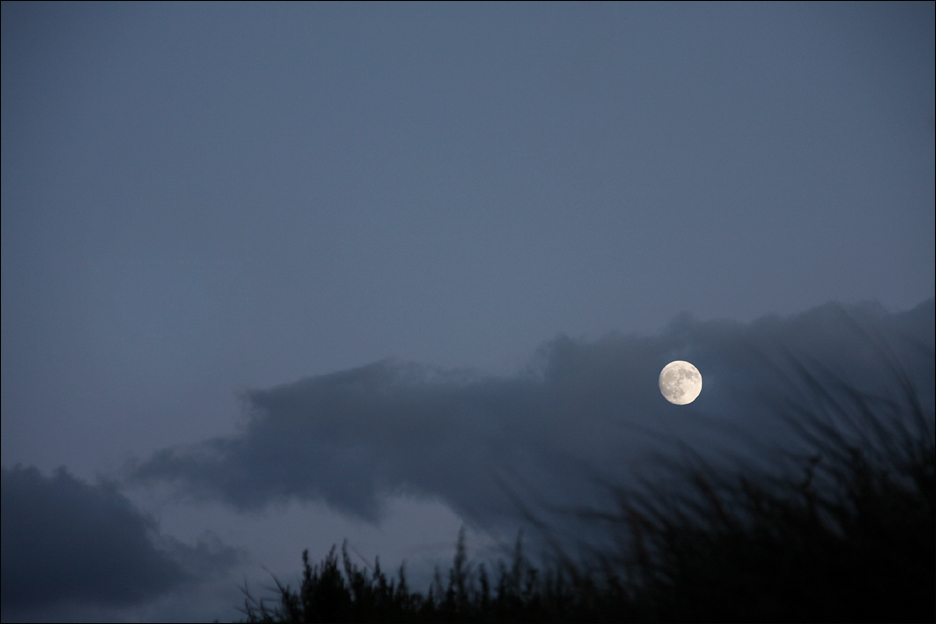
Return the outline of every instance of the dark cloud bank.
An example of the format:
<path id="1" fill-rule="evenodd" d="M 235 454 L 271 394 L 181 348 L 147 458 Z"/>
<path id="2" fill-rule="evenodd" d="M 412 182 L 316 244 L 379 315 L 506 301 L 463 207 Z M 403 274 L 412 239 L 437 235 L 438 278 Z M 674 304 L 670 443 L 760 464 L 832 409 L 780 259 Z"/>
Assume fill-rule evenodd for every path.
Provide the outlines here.
<path id="1" fill-rule="evenodd" d="M 691 447 L 714 462 L 734 457 L 769 458 L 778 448 L 792 450 L 797 440 L 780 414 L 795 416 L 824 409 L 820 394 L 836 395 L 838 387 L 859 388 L 863 402 L 920 400 L 929 437 L 934 433 L 934 301 L 929 301 L 908 312 L 889 314 L 876 305 L 844 306 L 832 303 L 789 318 L 768 317 L 749 324 L 677 318 L 662 335 L 651 337 L 610 335 L 593 342 L 560 337 L 538 351 L 526 369 L 505 379 L 387 361 L 246 394 L 249 419 L 239 434 L 166 449 L 130 466 L 131 482 L 173 482 L 183 497 L 221 500 L 244 512 L 281 502 L 319 500 L 348 515 L 378 522 L 387 497 L 400 494 L 443 500 L 470 524 L 507 538 L 526 520 L 519 505 L 543 514 L 557 531 L 579 537 L 586 528 L 559 510 L 601 505 L 609 493 L 599 483 L 625 484 L 654 467 L 655 455 Z M 157 521 L 134 508 L 112 480 L 86 484 L 61 468 L 46 477 L 34 468 L 15 467 L 2 470 L 2 619 L 56 619 L 56 611 L 89 619 L 120 619 L 120 609 L 150 605 L 166 595 L 190 593 L 240 560 L 239 554 L 215 541 L 189 546 L 160 534 Z M 697 365 L 705 378 L 702 396 L 690 406 L 673 406 L 660 397 L 656 382 L 661 367 L 673 359 L 686 359 Z"/>
<path id="2" fill-rule="evenodd" d="M 934 372 L 934 305 L 932 299 L 907 312 L 891 314 L 874 304 L 851 306 L 829 304 L 789 318 L 767 317 L 746 325 L 727 321 L 697 322 L 686 316 L 677 318 L 662 335 L 652 337 L 609 335 L 592 343 L 561 336 L 541 349 L 524 371 L 507 378 L 493 378 L 462 371 L 443 371 L 390 360 L 246 394 L 250 418 L 239 434 L 166 449 L 131 467 L 135 480 L 175 482 L 186 496 L 222 500 L 240 510 L 258 509 L 281 500 L 319 500 L 344 513 L 377 522 L 387 496 L 401 494 L 440 499 L 475 526 L 496 532 L 516 530 L 521 516 L 516 502 L 571 508 L 594 504 L 603 495 L 596 479 L 619 483 L 651 465 L 650 454 L 687 445 L 715 461 L 733 456 L 767 457 L 773 448 L 791 448 L 790 428 L 778 415 L 818 409 L 816 379 L 833 393 L 839 382 L 877 400 L 905 401 L 904 380 L 913 385 L 932 427 Z M 700 399 L 688 406 L 671 406 L 656 389 L 659 370 L 673 358 L 691 361 L 701 370 L 705 381 Z"/>
<path id="3" fill-rule="evenodd" d="M 170 592 L 197 585 L 211 575 L 234 564 L 241 555 L 216 541 L 206 540 L 192 547 L 160 534 L 157 522 L 137 510 L 119 491 L 115 483 L 103 480 L 94 485 L 80 481 L 62 467 L 46 478 L 34 467 L 2 468 L 2 619 L 37 619 L 54 621 L 57 610 L 71 619 L 83 611 L 89 620 L 119 616 L 112 609 L 146 604 Z"/>

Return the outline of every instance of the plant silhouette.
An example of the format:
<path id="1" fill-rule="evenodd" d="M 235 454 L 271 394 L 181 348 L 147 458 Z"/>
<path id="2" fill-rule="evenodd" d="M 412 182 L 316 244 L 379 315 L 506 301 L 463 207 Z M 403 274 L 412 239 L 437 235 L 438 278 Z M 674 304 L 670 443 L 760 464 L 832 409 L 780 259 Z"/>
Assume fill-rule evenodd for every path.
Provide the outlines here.
<path id="1" fill-rule="evenodd" d="M 320 563 L 312 566 L 303 552 L 303 579 L 297 592 L 275 581 L 278 595 L 272 606 L 247 594 L 243 611 L 249 621 L 515 622 L 572 621 L 936 621 L 936 456 L 932 413 L 924 408 L 914 384 L 883 346 L 877 350 L 885 367 L 892 396 L 875 397 L 841 381 L 816 363 L 790 357 L 791 382 L 806 390 L 794 401 L 795 392 L 771 403 L 771 409 L 791 426 L 801 444 L 767 469 L 744 465 L 731 469 L 717 468 L 689 451 L 682 460 L 660 457 L 659 464 L 677 477 L 678 486 L 664 487 L 648 480 L 629 487 L 606 484 L 613 510 L 579 509 L 574 514 L 612 536 L 619 547 L 612 550 L 587 549 L 575 559 L 554 541 L 541 570 L 525 556 L 519 536 L 509 563 L 471 563 L 466 554 L 464 530 L 459 534 L 454 561 L 445 580 L 439 570 L 426 595 L 409 590 L 402 565 L 395 578 L 388 578 L 376 562 L 371 571 L 352 564 L 343 546 L 340 563 L 335 549 Z"/>

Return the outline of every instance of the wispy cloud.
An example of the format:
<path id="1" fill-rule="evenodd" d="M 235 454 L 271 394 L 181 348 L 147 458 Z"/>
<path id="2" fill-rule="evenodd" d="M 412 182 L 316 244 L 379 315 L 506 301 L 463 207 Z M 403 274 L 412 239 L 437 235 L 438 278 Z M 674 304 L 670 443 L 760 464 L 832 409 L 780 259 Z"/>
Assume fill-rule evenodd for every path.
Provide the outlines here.
<path id="1" fill-rule="evenodd" d="M 790 433 L 775 411 L 777 397 L 794 404 L 809 389 L 796 386 L 792 362 L 810 363 L 873 394 L 885 395 L 895 387 L 886 375 L 894 363 L 909 372 L 932 413 L 933 398 L 933 300 L 905 313 L 889 314 L 876 305 L 846 306 L 831 304 L 788 318 L 764 318 L 747 325 L 730 322 L 697 322 L 686 316 L 675 319 L 663 334 L 651 337 L 610 335 L 591 343 L 562 336 L 541 348 L 525 370 L 509 377 L 489 377 L 463 371 L 446 371 L 390 360 L 246 394 L 251 416 L 240 434 L 162 450 L 131 468 L 134 480 L 175 482 L 186 497 L 220 499 L 240 510 L 258 509 L 278 500 L 321 500 L 343 513 L 377 522 L 387 496 L 404 493 L 442 500 L 468 521 L 487 528 L 514 526 L 520 515 L 511 489 L 552 505 L 571 506 L 590 503 L 598 493 L 591 477 L 623 479 L 633 465 L 677 440 L 716 457 L 722 451 L 762 453 Z M 656 384 L 660 369 L 673 358 L 691 361 L 701 370 L 705 383 L 699 400 L 688 406 L 672 406 L 661 397 Z"/>

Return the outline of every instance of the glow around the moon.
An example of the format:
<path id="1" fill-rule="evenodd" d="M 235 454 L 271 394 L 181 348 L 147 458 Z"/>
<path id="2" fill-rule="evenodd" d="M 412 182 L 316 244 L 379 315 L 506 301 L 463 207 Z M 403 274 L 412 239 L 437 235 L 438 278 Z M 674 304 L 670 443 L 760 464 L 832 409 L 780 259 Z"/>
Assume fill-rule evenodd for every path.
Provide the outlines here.
<path id="1" fill-rule="evenodd" d="M 662 370 L 659 377 L 659 388 L 664 397 L 670 402 L 677 405 L 685 405 L 692 402 L 699 396 L 702 386 L 702 376 L 696 367 L 688 362 L 676 360 L 666 365 Z"/>

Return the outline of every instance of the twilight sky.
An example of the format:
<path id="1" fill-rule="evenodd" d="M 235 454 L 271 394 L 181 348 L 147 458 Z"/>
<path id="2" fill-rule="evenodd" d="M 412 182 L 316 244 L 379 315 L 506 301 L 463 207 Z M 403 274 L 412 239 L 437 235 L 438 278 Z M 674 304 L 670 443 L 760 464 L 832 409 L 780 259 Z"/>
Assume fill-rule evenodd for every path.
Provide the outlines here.
<path id="1" fill-rule="evenodd" d="M 586 474 L 610 475 L 648 450 L 661 432 L 719 449 L 711 423 L 720 418 L 758 438 L 781 438 L 776 421 L 749 401 L 796 392 L 764 372 L 788 350 L 813 356 L 849 379 L 880 379 L 863 335 L 883 335 L 932 400 L 932 364 L 913 345 L 932 349 L 936 282 L 934 4 L 521 4 L 26 4 L 2 3 L 2 415 L 4 619 L 233 619 L 243 576 L 265 583 L 264 565 L 284 578 L 297 571 L 303 547 L 317 560 L 346 536 L 362 555 L 392 564 L 448 554 L 463 521 L 474 529 L 477 543 L 514 531 L 519 516 L 502 484 L 569 506 L 593 501 Z M 706 383 L 698 402 L 680 409 L 665 402 L 655 386 L 659 369 L 673 358 L 697 364 Z M 116 562 L 87 571 L 87 558 Z"/>

